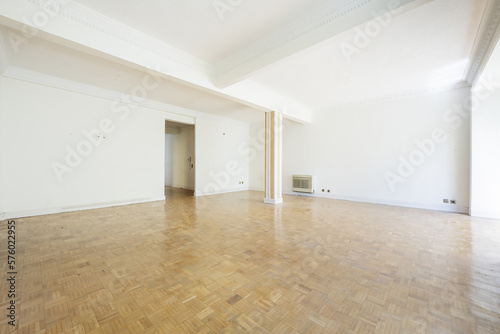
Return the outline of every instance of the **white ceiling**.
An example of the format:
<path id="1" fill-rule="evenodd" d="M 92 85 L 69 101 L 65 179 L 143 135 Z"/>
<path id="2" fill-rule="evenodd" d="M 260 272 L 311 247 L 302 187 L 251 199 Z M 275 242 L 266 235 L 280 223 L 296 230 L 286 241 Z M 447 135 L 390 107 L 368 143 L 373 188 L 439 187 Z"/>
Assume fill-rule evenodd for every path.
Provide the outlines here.
<path id="1" fill-rule="evenodd" d="M 79 3 L 120 22 L 124 23 L 138 30 L 163 42 L 185 51 L 208 62 L 215 63 L 233 54 L 246 46 L 263 38 L 268 34 L 297 19 L 305 13 L 312 11 L 319 5 L 329 1 L 321 0 L 233 0 L 232 3 L 241 3 L 230 10 L 215 10 L 214 0 L 168 0 L 164 1 L 154 0 L 75 0 Z M 223 0 L 222 3 L 230 3 L 226 0 Z M 221 19 L 218 13 L 223 13 Z"/>
<path id="2" fill-rule="evenodd" d="M 23 46 L 22 52 L 14 52 L 6 41 L 8 33 L 22 28 L 21 17 L 33 15 L 27 6 L 40 0 L 19 0 L 18 8 L 12 9 L 15 5 L 0 4 L 0 14 L 6 54 L 0 54 L 0 61 L 12 66 L 114 91 L 127 92 L 143 78 L 147 63 L 154 59 L 165 79 L 160 87 L 147 97 L 157 101 L 249 122 L 263 120 L 263 111 L 274 109 L 306 111 L 327 112 L 341 105 L 445 87 L 465 85 L 483 42 L 485 28 L 493 0 L 402 0 L 398 13 L 378 18 L 391 18 L 382 29 L 372 11 L 386 8 L 395 1 L 373 0 L 251 0 L 185 0 L 181 1 L 167 0 L 78 0 L 65 12 L 52 20 L 38 35 Z M 369 40 L 369 44 L 347 59 L 341 48 L 356 46 L 354 42 L 367 27 L 378 29 Z M 222 20 L 213 3 L 233 3 L 232 9 L 225 12 Z M 166 54 L 160 58 L 146 48 L 149 44 Z M 138 45 L 142 47 L 144 62 L 134 48 Z M 81 22 L 85 23 L 85 31 L 79 32 Z M 129 39 L 116 37 L 122 33 Z"/>
<path id="3" fill-rule="evenodd" d="M 393 94 L 453 85 L 462 82 L 466 79 L 466 69 L 485 6 L 486 1 L 454 0 L 439 0 L 394 17 L 388 26 L 382 29 L 379 35 L 372 38 L 369 45 L 347 58 L 340 47 L 347 44 L 354 45 L 354 39 L 359 30 L 353 29 L 332 38 L 311 49 L 294 56 L 254 76 L 253 80 L 285 95 L 294 96 L 298 101 L 311 106 L 316 110 Z M 364 31 L 366 24 L 362 24 L 359 29 Z"/>

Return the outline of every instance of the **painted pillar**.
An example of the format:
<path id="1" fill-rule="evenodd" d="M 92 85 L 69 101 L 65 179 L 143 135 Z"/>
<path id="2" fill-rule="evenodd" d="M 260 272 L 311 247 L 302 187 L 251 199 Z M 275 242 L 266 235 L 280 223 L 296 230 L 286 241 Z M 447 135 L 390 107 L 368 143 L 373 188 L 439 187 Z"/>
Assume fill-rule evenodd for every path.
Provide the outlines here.
<path id="1" fill-rule="evenodd" d="M 265 124 L 266 128 L 265 151 L 265 198 L 264 202 L 268 204 L 279 204 L 283 202 L 282 193 L 282 114 L 276 111 L 266 112 L 266 120 Z"/>

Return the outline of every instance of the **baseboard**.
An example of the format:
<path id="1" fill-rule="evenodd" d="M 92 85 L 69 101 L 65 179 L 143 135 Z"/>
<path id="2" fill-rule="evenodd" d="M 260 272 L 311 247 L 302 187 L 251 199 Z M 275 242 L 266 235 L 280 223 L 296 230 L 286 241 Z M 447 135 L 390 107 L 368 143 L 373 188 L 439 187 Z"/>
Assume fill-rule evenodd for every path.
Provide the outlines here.
<path id="1" fill-rule="evenodd" d="M 247 190 L 256 191 L 263 192 L 266 190 L 263 188 L 255 188 L 251 187 Z"/>
<path id="2" fill-rule="evenodd" d="M 155 197 L 138 199 L 125 201 L 114 201 L 83 205 L 69 206 L 57 208 L 38 209 L 5 213 L 4 219 L 12 219 L 45 215 L 62 213 L 67 212 L 81 211 L 88 210 L 127 205 L 145 203 L 150 202 L 161 201 L 165 200 L 165 196 L 158 196 L 160 197 Z"/>
<path id="3" fill-rule="evenodd" d="M 182 189 L 193 190 L 194 192 L 194 187 L 190 187 L 179 185 L 166 185 L 166 187 L 169 187 Z"/>
<path id="4" fill-rule="evenodd" d="M 223 194 L 230 193 L 245 191 L 251 190 L 248 188 L 238 188 L 238 189 L 220 190 L 215 192 L 205 193 L 199 193 L 195 192 L 194 196 L 197 197 L 207 196 Z"/>
<path id="5" fill-rule="evenodd" d="M 349 196 L 326 195 L 313 193 L 313 194 L 290 192 L 282 192 L 285 194 L 289 195 L 311 197 L 332 199 L 366 203 L 375 204 L 388 205 L 392 206 L 413 208 L 420 209 L 439 211 L 458 213 L 465 214 L 469 214 L 469 207 L 464 207 L 450 204 L 446 205 L 436 205 L 416 203 L 394 201 L 368 198 Z"/>
<path id="6" fill-rule="evenodd" d="M 265 204 L 270 204 L 274 205 L 281 204 L 283 203 L 283 199 L 282 198 L 280 199 L 269 199 L 265 198 L 264 201 Z"/>
<path id="7" fill-rule="evenodd" d="M 471 210 L 470 215 L 473 217 L 491 219 L 500 219 L 500 215 L 499 213 L 484 211 Z"/>

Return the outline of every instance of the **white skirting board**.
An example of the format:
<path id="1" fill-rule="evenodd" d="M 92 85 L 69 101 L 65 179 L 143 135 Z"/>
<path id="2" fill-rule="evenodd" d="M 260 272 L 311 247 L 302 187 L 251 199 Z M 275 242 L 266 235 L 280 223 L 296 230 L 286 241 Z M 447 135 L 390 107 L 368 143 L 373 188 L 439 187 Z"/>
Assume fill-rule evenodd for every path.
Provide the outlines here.
<path id="1" fill-rule="evenodd" d="M 284 192 L 283 194 L 299 196 L 322 198 L 341 200 L 345 200 L 349 201 L 376 204 L 395 206 L 438 211 L 452 212 L 456 213 L 469 214 L 469 207 L 464 207 L 450 204 L 446 205 L 434 205 L 415 203 L 400 202 L 394 201 L 389 201 L 366 198 L 356 197 L 347 197 L 331 195 L 310 194 L 304 193 L 288 192 Z"/>
<path id="2" fill-rule="evenodd" d="M 227 193 L 231 193 L 245 191 L 251 190 L 247 188 L 240 189 L 242 188 L 239 188 L 237 189 L 221 190 L 216 192 L 204 193 L 199 193 L 195 192 L 194 196 L 196 197 L 200 197 L 207 196 L 223 194 Z"/>
<path id="3" fill-rule="evenodd" d="M 169 187 L 181 189 L 192 190 L 194 191 L 194 187 L 190 187 L 177 185 L 165 185 L 165 187 Z"/>
<path id="4" fill-rule="evenodd" d="M 254 191 L 265 192 L 265 189 L 263 188 L 255 188 L 251 187 L 250 189 L 249 187 L 249 190 Z"/>
<path id="5" fill-rule="evenodd" d="M 500 215 L 499 213 L 491 212 L 485 212 L 481 211 L 471 210 L 470 215 L 470 216 L 479 218 L 494 219 L 500 219 Z"/>
<path id="6" fill-rule="evenodd" d="M 269 204 L 274 204 L 274 205 L 283 203 L 283 199 L 282 198 L 280 199 L 266 199 L 268 198 L 264 199 L 264 203 Z"/>
<path id="7" fill-rule="evenodd" d="M 119 206 L 134 204 L 145 203 L 150 202 L 161 201 L 165 200 L 165 196 L 158 197 L 138 199 L 125 201 L 110 202 L 98 203 L 86 205 L 66 207 L 56 208 L 40 209 L 23 211 L 13 212 L 6 212 L 3 219 L 11 219 L 28 217 L 61 213 L 87 210 Z"/>

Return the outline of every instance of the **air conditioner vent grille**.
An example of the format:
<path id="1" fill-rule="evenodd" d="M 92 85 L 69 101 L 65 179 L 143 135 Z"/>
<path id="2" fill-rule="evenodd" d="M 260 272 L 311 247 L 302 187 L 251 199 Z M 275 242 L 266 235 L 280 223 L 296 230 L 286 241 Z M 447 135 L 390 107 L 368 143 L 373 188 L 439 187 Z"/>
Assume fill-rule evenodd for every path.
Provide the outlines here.
<path id="1" fill-rule="evenodd" d="M 292 190 L 295 192 L 312 193 L 314 192 L 313 187 L 313 177 L 310 175 L 293 175 L 293 185 Z"/>

